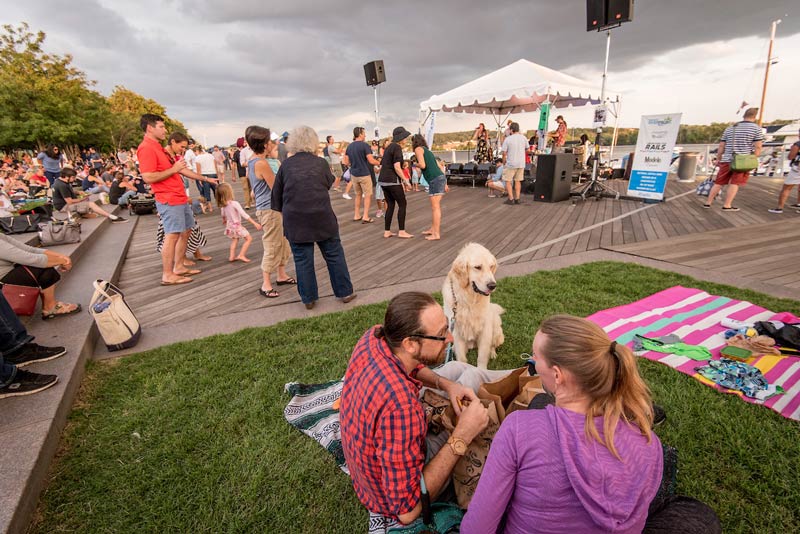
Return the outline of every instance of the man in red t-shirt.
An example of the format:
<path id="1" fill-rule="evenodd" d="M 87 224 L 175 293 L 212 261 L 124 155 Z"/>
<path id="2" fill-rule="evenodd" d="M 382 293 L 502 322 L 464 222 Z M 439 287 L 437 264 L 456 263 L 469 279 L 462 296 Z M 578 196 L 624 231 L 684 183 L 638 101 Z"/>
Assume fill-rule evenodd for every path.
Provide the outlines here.
<path id="1" fill-rule="evenodd" d="M 184 159 L 174 161 L 162 145 L 166 135 L 166 130 L 162 116 L 151 114 L 145 114 L 141 116 L 140 125 L 144 132 L 144 138 L 137 150 L 140 171 L 145 182 L 149 184 L 155 196 L 157 210 L 164 228 L 165 235 L 162 250 L 162 285 L 184 284 L 193 281 L 188 275 L 200 274 L 200 270 L 188 270 L 183 262 L 185 255 L 189 236 L 195 223 L 194 216 L 181 175 L 194 180 L 203 181 L 207 179 L 188 169 Z"/>

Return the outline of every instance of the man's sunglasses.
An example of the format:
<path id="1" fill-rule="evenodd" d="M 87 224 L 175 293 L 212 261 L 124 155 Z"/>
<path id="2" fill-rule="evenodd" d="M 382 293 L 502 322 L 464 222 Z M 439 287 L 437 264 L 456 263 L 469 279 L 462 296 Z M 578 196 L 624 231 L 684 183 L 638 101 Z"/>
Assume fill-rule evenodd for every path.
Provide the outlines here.
<path id="1" fill-rule="evenodd" d="M 436 336 L 421 334 L 414 334 L 408 337 L 413 337 L 427 339 L 443 342 L 447 339 L 446 335 L 444 336 Z"/>

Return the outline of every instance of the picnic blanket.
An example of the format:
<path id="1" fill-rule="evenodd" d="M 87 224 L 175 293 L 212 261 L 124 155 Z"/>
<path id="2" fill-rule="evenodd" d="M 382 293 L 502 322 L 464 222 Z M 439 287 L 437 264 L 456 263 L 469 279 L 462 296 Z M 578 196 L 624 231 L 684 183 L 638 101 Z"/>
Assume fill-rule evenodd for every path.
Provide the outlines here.
<path id="1" fill-rule="evenodd" d="M 727 329 L 719 324 L 722 319 L 731 318 L 749 323 L 774 320 L 790 323 L 800 322 L 798 318 L 790 313 L 776 313 L 748 302 L 710 294 L 698 289 L 675 286 L 630 304 L 597 312 L 587 318 L 599 325 L 617 342 L 632 347 L 635 334 L 653 338 L 674 334 L 688 344 L 704 346 L 710 350 L 715 361 L 720 358 L 720 350 L 727 344 L 723 334 Z M 738 395 L 747 402 L 766 406 L 787 418 L 800 421 L 800 357 L 767 355 L 753 358 L 749 363 L 760 370 L 769 383 L 783 388 L 786 392 L 763 401 L 745 397 L 741 392 L 726 389 L 697 373 L 696 369 L 708 362 L 698 362 L 682 356 L 651 351 L 644 351 L 636 354 L 669 366 L 717 390 Z"/>
<path id="2" fill-rule="evenodd" d="M 350 476 L 349 470 L 346 464 L 341 442 L 339 414 L 339 401 L 342 393 L 343 381 L 337 380 L 319 384 L 310 385 L 293 382 L 285 385 L 285 391 L 293 396 L 283 412 L 287 422 L 316 441 L 332 455 L 338 467 Z"/>

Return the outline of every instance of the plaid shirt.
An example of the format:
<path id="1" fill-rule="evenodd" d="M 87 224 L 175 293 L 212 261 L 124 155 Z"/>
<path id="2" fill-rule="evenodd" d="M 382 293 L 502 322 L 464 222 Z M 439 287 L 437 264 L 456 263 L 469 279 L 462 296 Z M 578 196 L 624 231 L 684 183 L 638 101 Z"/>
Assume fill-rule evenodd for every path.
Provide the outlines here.
<path id="1" fill-rule="evenodd" d="M 340 408 L 341 434 L 344 455 L 359 499 L 369 511 L 387 516 L 396 517 L 412 510 L 420 499 L 420 480 L 425 458 L 425 440 L 427 425 L 423 407 L 419 399 L 420 382 L 406 373 L 400 360 L 392 353 L 384 340 L 375 337 L 374 328 L 370 328 L 355 347 L 345 375 Z M 411 373 L 415 376 L 421 365 Z"/>

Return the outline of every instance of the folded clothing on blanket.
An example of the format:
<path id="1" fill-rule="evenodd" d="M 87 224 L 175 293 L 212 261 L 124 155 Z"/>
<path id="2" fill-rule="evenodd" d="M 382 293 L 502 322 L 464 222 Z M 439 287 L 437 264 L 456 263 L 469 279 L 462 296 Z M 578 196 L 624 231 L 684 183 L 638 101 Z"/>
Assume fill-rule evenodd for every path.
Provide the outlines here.
<path id="1" fill-rule="evenodd" d="M 727 358 L 711 361 L 705 366 L 696 369 L 701 375 L 726 388 L 743 392 L 748 397 L 763 400 L 775 395 L 783 393 L 783 389 L 770 384 L 764 377 L 760 370 L 744 362 L 734 361 Z"/>

